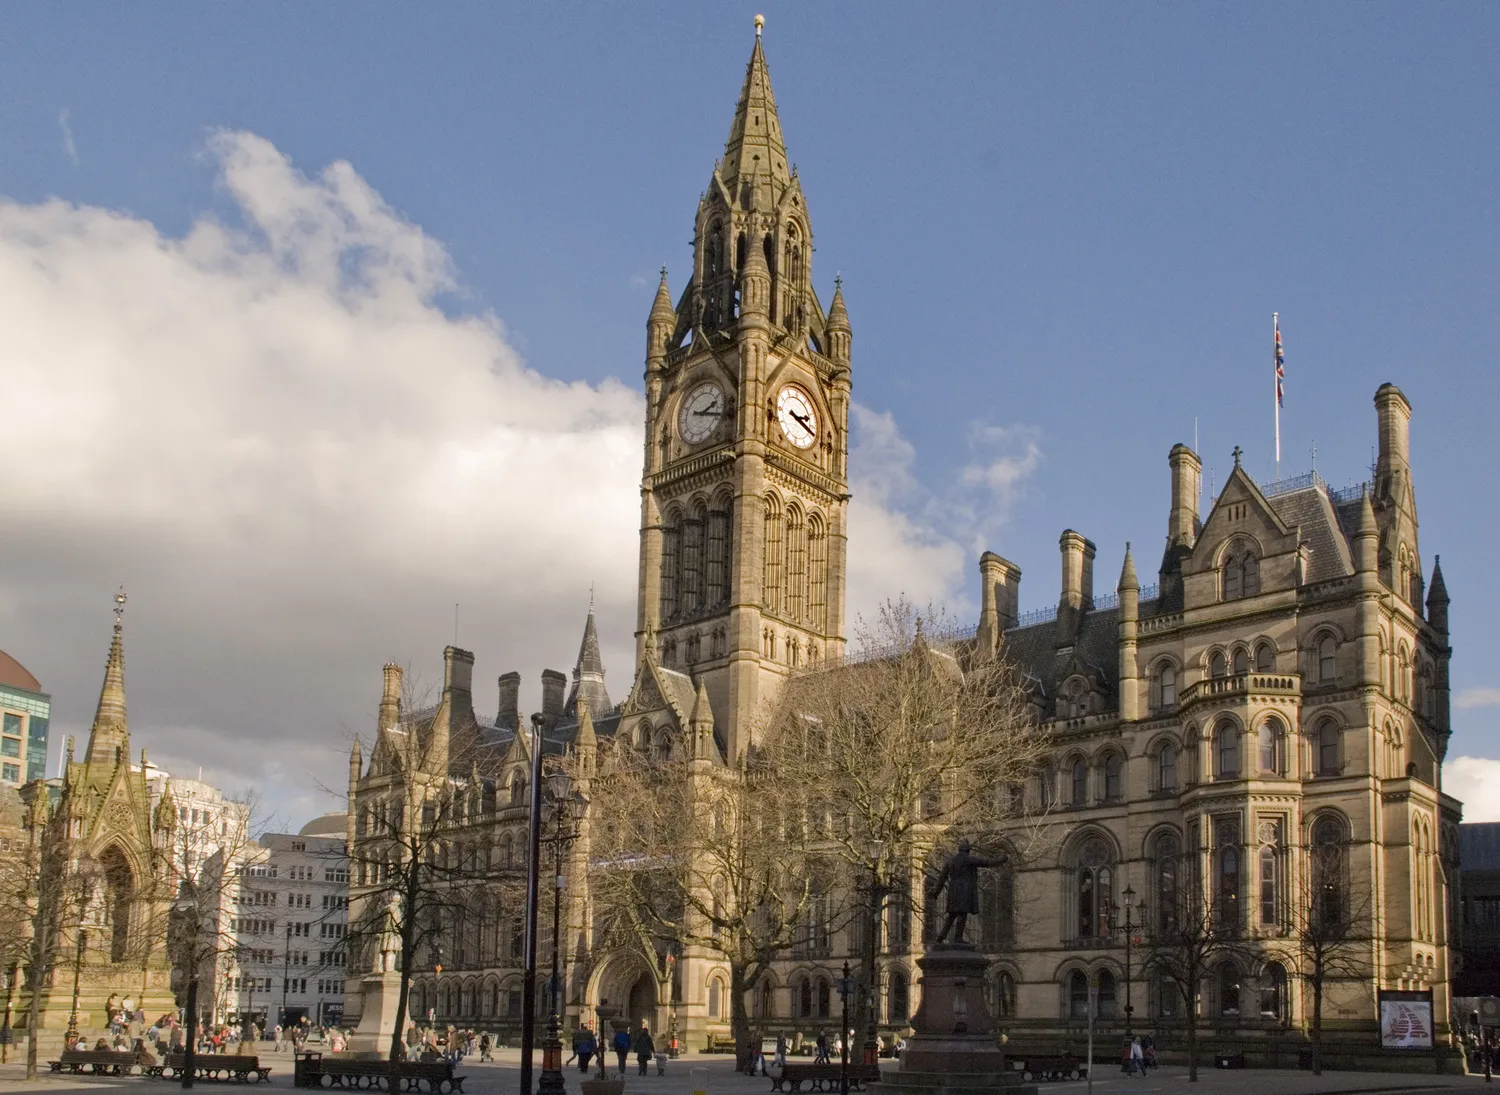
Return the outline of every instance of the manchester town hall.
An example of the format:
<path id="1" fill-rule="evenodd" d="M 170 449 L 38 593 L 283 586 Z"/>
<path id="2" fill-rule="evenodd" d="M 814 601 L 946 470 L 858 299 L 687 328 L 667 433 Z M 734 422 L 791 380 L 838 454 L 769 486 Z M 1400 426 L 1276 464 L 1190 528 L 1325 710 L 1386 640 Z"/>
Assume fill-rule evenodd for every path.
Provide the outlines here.
<path id="1" fill-rule="evenodd" d="M 1410 402 L 1387 383 L 1373 394 L 1377 458 L 1368 483 L 1334 491 L 1316 474 L 1260 485 L 1236 462 L 1218 495 L 1203 501 L 1200 455 L 1179 443 L 1164 455 L 1165 547 L 1158 563 L 1128 550 L 1114 592 L 1096 593 L 1093 542 L 1072 529 L 1061 532 L 1056 609 L 1020 613 L 1020 568 L 991 551 L 977 559 L 981 612 L 973 630 L 957 640 L 961 657 L 1002 650 L 1028 679 L 1051 753 L 1033 788 L 1054 838 L 1045 854 L 1017 860 L 1008 879 L 986 890 L 981 944 L 991 955 L 987 998 L 1011 1040 L 1060 1039 L 1080 1032 L 1092 1013 L 1102 1031 L 1155 1029 L 1167 1045 L 1190 1005 L 1205 1036 L 1265 1057 L 1302 1039 L 1312 1011 L 1302 955 L 1283 945 L 1331 884 L 1356 912 L 1368 976 L 1330 985 L 1322 1014 L 1328 1037 L 1376 1047 L 1380 998 L 1431 991 L 1436 1034 L 1446 1033 L 1459 804 L 1440 789 L 1449 732 L 1448 596 L 1437 561 L 1423 562 L 1409 444 Z M 691 754 L 729 765 L 747 749 L 756 714 L 791 675 L 844 658 L 852 330 L 841 286 L 826 301 L 813 284 L 811 203 L 789 158 L 758 31 L 725 147 L 694 213 L 694 267 L 675 298 L 665 270 L 647 319 L 638 601 L 634 672 L 621 701 L 610 697 L 591 611 L 572 673 L 544 672 L 540 713 L 523 721 L 515 672 L 500 676 L 495 717 L 475 713 L 472 653 L 448 647 L 440 702 L 421 711 L 403 708 L 401 669 L 388 665 L 373 747 L 350 756 L 349 840 L 355 849 L 373 839 L 375 820 L 414 783 L 463 789 L 454 852 L 485 878 L 525 865 L 531 722 L 548 752 L 586 754 L 619 737 L 666 760 Z M 700 952 L 607 947 L 580 926 L 588 896 L 570 879 L 561 998 L 565 1027 L 620 1015 L 699 1048 L 730 1033 L 729 979 L 722 962 Z M 522 1001 L 522 903 L 499 882 L 436 944 L 423 945 L 410 986 L 410 1015 L 441 1024 L 519 1030 Z M 806 1040 L 838 1029 L 840 968 L 861 963 L 859 933 L 838 930 L 784 956 L 748 993 L 754 1029 Z M 1143 946 L 1186 886 L 1201 886 L 1247 944 L 1205 967 L 1194 1002 L 1141 968 Z M 916 967 L 930 918 L 919 914 L 882 933 L 878 966 L 880 1036 L 898 1037 L 920 999 Z M 371 1034 L 394 1018 L 390 943 L 383 954 L 351 955 L 346 1021 Z M 379 869 L 355 855 L 351 922 L 377 891 Z M 924 901 L 919 868 L 909 903 Z"/>

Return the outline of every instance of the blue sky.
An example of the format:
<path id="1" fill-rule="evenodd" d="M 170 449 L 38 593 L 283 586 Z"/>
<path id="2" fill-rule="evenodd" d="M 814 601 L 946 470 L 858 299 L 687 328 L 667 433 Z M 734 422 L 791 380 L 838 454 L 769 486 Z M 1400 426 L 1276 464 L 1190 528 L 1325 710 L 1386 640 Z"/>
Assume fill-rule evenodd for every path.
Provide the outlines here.
<path id="1" fill-rule="evenodd" d="M 55 692 L 62 728 L 86 727 L 106 640 L 108 597 L 120 577 L 133 581 L 132 709 L 140 736 L 155 722 L 179 766 L 224 740 L 283 742 L 289 767 L 260 773 L 270 783 L 338 770 L 294 741 L 364 727 L 386 656 L 436 667 L 459 600 L 483 676 L 570 662 L 589 582 L 598 580 L 614 689 L 623 694 L 633 604 L 632 421 L 647 310 L 661 264 L 679 290 L 688 267 L 693 208 L 726 136 L 758 9 L 766 12 L 766 47 L 785 134 L 810 200 L 819 290 L 843 274 L 854 331 L 871 575 L 972 611 L 974 555 L 989 546 L 1022 565 L 1024 609 L 1056 600 L 1058 531 L 1071 526 L 1098 542 L 1101 584 L 1112 584 L 1126 539 L 1151 560 L 1166 529 L 1167 449 L 1197 432 L 1206 470 L 1221 485 L 1237 443 L 1253 476 L 1271 479 L 1270 313 L 1280 310 L 1288 360 L 1282 474 L 1317 468 L 1335 487 L 1366 478 L 1375 436 L 1372 392 L 1389 379 L 1409 395 L 1424 564 L 1440 553 L 1453 599 L 1455 753 L 1499 758 L 1495 567 L 1486 559 L 1496 520 L 1474 484 L 1496 455 L 1500 128 L 1500 12 L 1494 5 L 490 5 L 9 6 L 0 12 L 0 190 L 12 213 L 11 241 L 69 256 L 71 297 L 4 318 L 44 342 L 130 320 L 156 253 L 213 224 L 244 233 L 213 260 L 216 285 L 245 251 L 269 261 L 235 309 L 275 294 L 277 271 L 303 287 L 320 255 L 346 271 L 407 244 L 444 253 L 401 300 L 449 322 L 404 357 L 390 328 L 370 338 L 388 391 L 451 387 L 446 339 L 479 338 L 525 377 L 550 435 L 513 450 L 548 476 L 543 497 L 512 496 L 482 475 L 515 463 L 462 451 L 412 487 L 423 500 L 393 506 L 442 531 L 353 567 L 359 586 L 287 580 L 329 565 L 340 545 L 264 532 L 286 513 L 286 467 L 255 462 L 265 490 L 203 487 L 254 535 L 192 549 L 159 513 L 161 469 L 213 464 L 218 434 L 208 432 L 108 483 L 115 459 L 72 462 L 9 496 L 0 641 Z M 326 437 L 360 383 L 358 363 L 319 376 L 298 363 L 329 335 L 244 360 L 235 407 L 258 381 L 312 415 L 297 435 L 348 454 L 349 438 Z M 150 297 L 160 317 L 190 312 L 206 330 L 197 342 L 95 364 L 122 386 L 174 354 L 216 376 L 215 307 L 198 282 L 164 283 Z M 403 444 L 462 434 L 465 413 L 441 398 L 411 414 Z M 65 402 L 27 386 L 9 401 L 48 436 L 69 438 Z M 522 598 L 526 540 L 573 564 Z M 64 503 L 97 495 L 120 503 L 127 532 L 88 534 L 100 508 Z M 139 415 L 184 390 L 177 372 L 140 386 Z M 109 266 L 110 226 L 130 226 L 141 249 L 128 265 Z M 434 563 L 422 543 L 469 536 L 491 546 L 463 545 Z M 56 357 L 42 374 L 66 390 L 85 381 Z M 508 390 L 469 399 L 503 408 L 531 405 Z M 344 353 L 369 331 L 351 320 L 336 340 Z M 214 565 L 260 535 L 267 544 L 227 567 Z M 344 299 L 342 320 L 382 310 Z M 373 228 L 364 191 L 388 204 Z M 55 196 L 76 214 L 40 213 Z"/>

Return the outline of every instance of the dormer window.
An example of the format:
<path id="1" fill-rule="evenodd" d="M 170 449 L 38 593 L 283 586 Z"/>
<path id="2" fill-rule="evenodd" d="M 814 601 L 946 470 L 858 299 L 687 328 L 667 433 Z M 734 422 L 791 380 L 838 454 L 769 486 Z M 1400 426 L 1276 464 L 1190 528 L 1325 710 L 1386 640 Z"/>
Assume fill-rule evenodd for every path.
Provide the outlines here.
<path id="1" fill-rule="evenodd" d="M 1221 568 L 1221 599 L 1227 601 L 1255 595 L 1260 592 L 1258 557 L 1249 543 L 1243 540 L 1237 540 L 1230 545 L 1224 556 Z"/>

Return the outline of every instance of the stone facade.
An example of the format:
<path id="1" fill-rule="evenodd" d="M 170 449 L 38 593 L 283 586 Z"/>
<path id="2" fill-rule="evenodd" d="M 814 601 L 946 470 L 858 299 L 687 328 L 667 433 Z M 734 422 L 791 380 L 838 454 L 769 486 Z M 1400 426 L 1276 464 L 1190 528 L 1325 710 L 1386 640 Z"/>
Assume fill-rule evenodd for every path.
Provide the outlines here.
<path id="1" fill-rule="evenodd" d="M 1326 1026 L 1365 1047 L 1374 1043 L 1376 988 L 1433 989 L 1439 1022 L 1447 1013 L 1449 879 L 1460 806 L 1439 789 L 1448 736 L 1448 599 L 1438 567 L 1424 589 L 1408 443 L 1409 403 L 1393 385 L 1376 392 L 1379 457 L 1371 483 L 1333 492 L 1315 474 L 1262 487 L 1238 465 L 1200 518 L 1201 460 L 1184 445 L 1171 449 L 1167 540 L 1155 589 L 1141 589 L 1129 550 L 1116 595 L 1094 596 L 1094 545 L 1072 529 L 1061 536 L 1061 587 L 1055 612 L 1019 614 L 1019 567 L 990 552 L 979 559 L 982 613 L 972 633 L 945 637 L 960 660 L 1001 655 L 1025 675 L 1056 756 L 1029 792 L 1045 815 L 1043 844 L 984 889 L 980 945 L 989 956 L 987 991 L 1002 1028 L 1014 1038 L 1071 1039 L 1085 1022 L 1092 988 L 1104 1030 L 1121 1029 L 1128 992 L 1137 1028 L 1179 1025 L 1182 1005 L 1127 965 L 1122 906 L 1134 894 L 1133 923 L 1160 916 L 1171 887 L 1200 884 L 1248 943 L 1244 960 L 1210 973 L 1197 1006 L 1214 1038 L 1261 1046 L 1293 1044 L 1308 1015 L 1296 960 L 1282 953 L 1307 903 L 1308 863 L 1320 847 L 1334 846 L 1351 888 L 1366 896 L 1369 978 L 1332 987 Z M 810 280 L 811 225 L 801 184 L 789 163 L 758 33 L 727 142 L 694 218 L 694 268 L 674 303 L 665 271 L 648 318 L 636 661 L 628 697 L 610 705 L 591 613 L 567 698 L 563 673 L 543 674 L 543 711 L 533 719 L 544 751 L 588 754 L 616 736 L 663 759 L 733 764 L 752 741 L 765 707 L 791 672 L 843 658 L 852 329 L 839 285 L 824 310 Z M 402 712 L 399 670 L 390 665 L 371 761 L 356 746 L 350 766 L 350 842 L 372 839 L 363 819 L 390 807 L 410 784 L 463 786 L 473 805 L 454 832 L 452 853 L 488 882 L 469 922 L 449 933 L 442 974 L 425 954 L 412 987 L 414 1011 L 457 1023 L 512 1030 L 520 1025 L 518 909 L 504 879 L 523 868 L 529 745 L 516 704 L 517 675 L 501 676 L 495 720 L 473 714 L 471 653 L 448 648 L 443 701 L 433 712 Z M 708 953 L 603 948 L 590 932 L 587 894 L 568 889 L 564 1001 L 568 1023 L 618 1014 L 676 1032 L 694 1046 L 729 1030 L 728 973 Z M 838 1023 L 837 971 L 863 954 L 859 931 L 824 924 L 750 992 L 757 1027 L 809 1037 Z M 880 941 L 881 1027 L 886 1037 L 905 1027 L 915 1005 L 916 962 L 930 928 L 922 906 L 922 863 L 912 861 L 885 919 Z M 389 968 L 363 954 L 367 1001 L 388 990 Z M 356 872 L 352 918 L 376 890 Z"/>

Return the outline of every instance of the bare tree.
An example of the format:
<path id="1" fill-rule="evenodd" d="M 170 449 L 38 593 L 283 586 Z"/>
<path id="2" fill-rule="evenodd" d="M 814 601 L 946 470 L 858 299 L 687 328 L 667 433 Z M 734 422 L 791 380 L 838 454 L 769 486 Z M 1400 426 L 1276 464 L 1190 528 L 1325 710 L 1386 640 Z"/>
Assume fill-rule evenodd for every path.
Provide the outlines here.
<path id="1" fill-rule="evenodd" d="M 62 926 L 65 921 L 81 922 L 85 895 L 73 867 L 74 846 L 64 812 L 52 810 L 44 783 L 33 783 L 25 821 L 26 833 L 23 847 L 7 859 L 1 884 L 5 889 L 3 900 L 7 918 L 21 927 L 11 966 L 19 959 L 25 962 L 24 986 L 28 990 L 26 1079 L 37 1079 L 39 1062 L 38 1041 L 43 986 L 48 984 L 56 967 L 62 943 Z"/>
<path id="2" fill-rule="evenodd" d="M 348 849 L 351 901 L 345 949 L 352 976 L 381 971 L 400 973 L 395 1025 L 387 1052 L 392 1061 L 402 1058 L 409 1007 L 409 986 L 420 964 L 441 966 L 443 941 L 455 938 L 455 927 L 475 910 L 480 887 L 491 888 L 489 880 L 510 874 L 481 855 L 479 842 L 466 839 L 475 823 L 494 809 L 494 784 L 480 775 L 477 737 L 472 732 L 444 733 L 441 758 L 434 748 L 433 722 L 448 715 L 423 704 L 413 688 L 402 684 L 399 705 L 383 703 L 380 729 L 371 759 L 371 776 L 382 778 L 349 803 L 354 817 L 354 837 Z M 398 669 L 390 679 L 405 681 Z"/>
<path id="3" fill-rule="evenodd" d="M 759 759 L 728 768 L 711 762 L 705 751 L 663 763 L 618 739 L 606 748 L 601 771 L 596 776 L 592 756 L 573 756 L 574 773 L 590 793 L 589 894 L 594 907 L 597 946 L 634 946 L 659 971 L 668 947 L 689 947 L 721 956 L 728 967 L 731 1023 L 741 1067 L 748 1058 L 750 1043 L 746 993 L 806 929 L 815 899 L 828 887 L 808 853 L 807 827 L 793 821 L 797 775 Z"/>
<path id="4" fill-rule="evenodd" d="M 1243 963 L 1252 954 L 1238 921 L 1238 903 L 1229 902 L 1217 904 L 1189 886 L 1173 911 L 1161 916 L 1149 936 L 1143 969 L 1172 987 L 1183 1009 L 1190 1082 L 1198 1080 L 1198 1001 L 1205 979 L 1225 962 Z"/>
<path id="5" fill-rule="evenodd" d="M 856 654 L 842 664 L 808 671 L 788 682 L 754 755 L 771 770 L 784 774 L 801 797 L 795 808 L 815 830 L 814 849 L 842 862 L 845 887 L 865 890 L 865 1018 L 873 1031 L 876 1004 L 875 965 L 880 911 L 886 900 L 910 901 L 909 875 L 941 844 L 962 836 L 993 841 L 1003 838 L 1021 856 L 1041 832 L 1023 789 L 1046 758 L 1047 748 L 1025 682 L 1003 656 L 981 656 L 967 643 L 948 640 L 952 632 L 940 610 L 920 612 L 904 599 L 886 601 L 871 624 L 862 619 L 856 629 Z"/>
<path id="6" fill-rule="evenodd" d="M 1311 997 L 1310 1025 L 1312 1072 L 1322 1074 L 1323 1010 L 1329 990 L 1338 983 L 1369 984 L 1374 962 L 1372 926 L 1374 909 L 1371 888 L 1367 882 L 1355 883 L 1350 879 L 1346 845 L 1341 841 L 1316 842 L 1305 851 L 1307 868 L 1294 891 L 1288 937 L 1280 949 Z"/>

